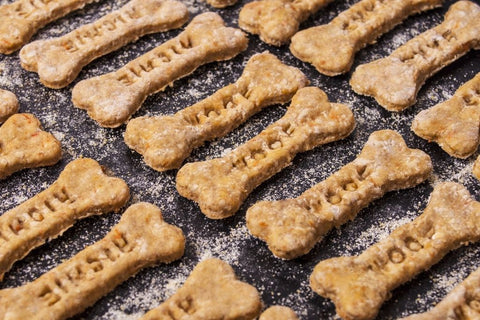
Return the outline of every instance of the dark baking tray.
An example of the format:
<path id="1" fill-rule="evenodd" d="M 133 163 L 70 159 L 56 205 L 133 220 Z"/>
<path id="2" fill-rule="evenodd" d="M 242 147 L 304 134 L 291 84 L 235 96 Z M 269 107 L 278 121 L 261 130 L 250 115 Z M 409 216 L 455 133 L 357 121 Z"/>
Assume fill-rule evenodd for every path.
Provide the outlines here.
<path id="1" fill-rule="evenodd" d="M 132 197 L 130 202 L 147 201 L 157 204 L 163 211 L 165 220 L 182 228 L 187 239 L 185 256 L 177 262 L 143 270 L 74 319 L 135 319 L 174 293 L 200 259 L 212 256 L 221 258 L 232 265 L 239 278 L 255 286 L 260 292 L 265 306 L 280 304 L 292 307 L 302 319 L 336 319 L 333 303 L 312 292 L 307 282 L 314 265 L 325 258 L 357 254 L 386 235 L 394 228 L 414 218 L 421 213 L 426 204 L 433 185 L 439 181 L 456 181 L 465 185 L 478 200 L 480 185 L 471 174 L 471 167 L 477 154 L 466 160 L 453 159 L 435 145 L 419 138 L 410 131 L 411 120 L 418 112 L 450 97 L 459 86 L 480 71 L 480 51 L 473 51 L 446 67 L 428 80 L 419 93 L 417 104 L 401 113 L 391 113 L 380 107 L 373 99 L 354 94 L 348 84 L 351 72 L 343 76 L 327 77 L 320 74 L 310 65 L 303 63 L 292 56 L 287 46 L 276 48 L 259 41 L 258 37 L 250 35 L 249 49 L 230 61 L 207 64 L 160 93 L 150 96 L 135 116 L 171 114 L 198 101 L 238 78 L 246 62 L 253 54 L 269 50 L 286 63 L 300 68 L 314 84 L 324 90 L 332 101 L 345 103 L 351 106 L 357 121 L 356 129 L 348 138 L 297 156 L 291 165 L 255 190 L 234 217 L 219 221 L 208 220 L 199 210 L 196 204 L 179 196 L 175 189 L 175 170 L 163 173 L 156 172 L 145 165 L 140 155 L 130 150 L 123 142 L 124 125 L 116 129 L 101 128 L 81 110 L 74 108 L 70 100 L 72 86 L 80 80 L 115 70 L 130 60 L 178 34 L 180 30 L 147 36 L 88 65 L 73 84 L 62 90 L 47 89 L 39 83 L 37 75 L 21 69 L 17 52 L 10 56 L 0 55 L 0 87 L 15 92 L 20 100 L 20 111 L 35 113 L 47 131 L 54 133 L 62 142 L 63 158 L 58 164 L 45 168 L 25 170 L 1 181 L 0 212 L 5 212 L 49 186 L 58 176 L 67 163 L 80 156 L 93 158 L 125 180 L 131 189 Z M 265 243 L 252 237 L 245 226 L 245 210 L 257 201 L 264 199 L 280 199 L 297 196 L 356 157 L 372 131 L 387 128 L 399 131 L 410 146 L 425 150 L 433 158 L 434 172 L 430 180 L 412 189 L 389 193 L 360 212 L 356 219 L 333 231 L 308 254 L 292 261 L 276 259 L 266 247 Z M 377 319 L 392 319 L 428 309 L 480 264 L 480 244 L 473 244 L 453 251 L 431 269 L 393 291 L 392 298 L 383 305 Z M 80 221 L 60 237 L 33 251 L 24 259 L 16 263 L 0 285 L 4 288 L 18 286 L 34 279 L 100 238 L 119 220 L 121 214 L 109 214 Z M 443 21 L 444 14 L 453 1 L 446 1 L 443 7 L 413 16 L 357 54 L 352 70 L 358 65 L 386 55 L 412 37 Z M 248 140 L 269 124 L 282 116 L 287 107 L 277 105 L 265 109 L 227 136 L 200 147 L 188 158 L 188 162 L 214 158 Z M 61 35 L 85 23 L 90 22 L 127 2 L 127 0 L 95 2 L 42 29 L 33 39 L 38 39 Z M 213 9 L 203 2 L 185 1 L 192 16 L 208 11 L 218 12 L 230 26 L 237 26 L 238 14 L 245 1 L 223 10 Z M 302 24 L 302 28 L 326 23 L 355 2 L 341 0 L 330 4 Z M 0 4 L 13 2 L 2 0 Z"/>

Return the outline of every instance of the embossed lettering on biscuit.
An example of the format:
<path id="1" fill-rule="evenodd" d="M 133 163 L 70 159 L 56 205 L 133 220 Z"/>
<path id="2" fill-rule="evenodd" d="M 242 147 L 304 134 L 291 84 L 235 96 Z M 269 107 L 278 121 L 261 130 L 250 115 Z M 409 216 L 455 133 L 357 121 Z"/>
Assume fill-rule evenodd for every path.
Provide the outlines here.
<path id="1" fill-rule="evenodd" d="M 61 88 L 67 86 L 76 78 L 83 67 L 96 58 L 118 49 L 146 34 L 178 28 L 188 19 L 188 11 L 185 5 L 180 2 L 171 0 L 132 0 L 121 8 L 111 13 L 90 24 L 85 25 L 61 37 L 35 41 L 23 47 L 20 53 L 21 64 L 24 69 L 38 73 L 41 82 L 46 86 L 52 88 Z"/>
<path id="2" fill-rule="evenodd" d="M 10 116 L 18 111 L 19 105 L 18 100 L 15 94 L 7 90 L 0 89 L 0 123 L 2 123 L 6 121 Z"/>
<path id="3" fill-rule="evenodd" d="M 16 172 L 28 168 L 32 168 L 52 165 L 58 162 L 62 155 L 60 143 L 53 135 L 42 130 L 39 120 L 32 114 L 22 113 L 24 114 L 13 114 L 0 128 L 0 180 Z"/>
<path id="4" fill-rule="evenodd" d="M 253 55 L 247 64 L 240 78 L 234 83 L 219 90 L 211 96 L 170 116 L 142 117 L 136 118 L 128 122 L 124 138 L 128 146 L 143 155 L 146 163 L 155 170 L 162 171 L 180 167 L 181 163 L 187 158 L 193 149 L 201 145 L 206 141 L 223 136 L 238 126 L 261 109 L 269 105 L 288 102 L 297 90 L 307 85 L 309 81 L 300 70 L 285 65 L 273 55 L 268 53 Z"/>
<path id="5" fill-rule="evenodd" d="M 95 0 L 58 0 L 54 1 L 50 0 L 18 0 L 9 4 L 0 6 L 0 53 L 6 54 L 10 54 L 17 50 L 23 45 L 28 42 L 31 37 L 41 28 L 45 25 L 69 13 L 82 7 L 86 4 L 93 2 Z"/>
<path id="6" fill-rule="evenodd" d="M 277 46 L 280 46 L 289 42 L 291 37 L 298 31 L 300 24 L 317 11 L 334 0 L 262 0 L 258 1 L 253 1 L 245 5 L 240 12 L 239 17 L 239 27 L 250 33 L 259 35 L 260 39 L 267 43 Z"/>
<path id="7" fill-rule="evenodd" d="M 267 309 L 260 315 L 259 320 L 297 320 L 299 319 L 295 312 L 291 309 L 287 307 L 283 306 L 272 306 Z"/>
<path id="8" fill-rule="evenodd" d="M 237 279 L 233 269 L 226 263 L 218 259 L 209 259 L 201 262 L 196 266 L 181 288 L 171 297 L 164 302 L 158 307 L 148 312 L 140 320 L 187 319 L 215 319 L 230 320 L 243 319 L 247 320 L 254 319 L 259 315 L 262 305 L 258 291 L 252 286 Z"/>
<path id="9" fill-rule="evenodd" d="M 88 216 L 117 211 L 125 205 L 129 198 L 129 189 L 123 180 L 107 176 L 100 165 L 94 160 L 86 158 L 75 160 L 68 164 L 57 179 L 50 187 L 16 207 L 0 215 L 0 276 L 10 269 L 14 262 L 23 258 L 33 249 L 41 245 L 46 241 L 58 236 L 80 219 Z M 0 306 L 4 303 L 0 300 Z"/>
<path id="10" fill-rule="evenodd" d="M 265 241 L 274 255 L 286 259 L 291 259 L 309 252 L 318 241 L 335 226 L 339 226 L 349 220 L 353 220 L 359 211 L 373 201 L 389 191 L 412 187 L 427 179 L 432 170 L 432 164 L 429 156 L 421 150 L 408 148 L 403 139 L 397 132 L 389 130 L 383 130 L 372 133 L 359 156 L 326 179 L 306 191 L 297 198 L 277 201 L 265 201 L 259 202 L 248 209 L 246 217 L 247 227 L 252 235 Z"/>
<path id="11" fill-rule="evenodd" d="M 238 29 L 226 27 L 221 17 L 217 13 L 208 12 L 196 16 L 181 34 L 127 64 L 123 67 L 114 72 L 79 82 L 73 89 L 72 98 L 74 105 L 79 108 L 87 110 L 88 114 L 101 125 L 105 127 L 117 127 L 126 122 L 141 105 L 148 95 L 162 90 L 174 81 L 191 73 L 201 65 L 211 62 L 230 59 L 246 49 L 248 41 L 244 33 Z"/>
<path id="12" fill-rule="evenodd" d="M 310 279 L 312 289 L 322 296 L 332 299 L 335 304 L 338 315 L 344 319 L 353 319 L 358 320 L 375 318 L 383 302 L 390 297 L 391 290 L 410 280 L 419 273 L 429 268 L 444 257 L 449 251 L 458 247 L 463 244 L 472 243 L 480 240 L 480 203 L 474 200 L 464 186 L 451 182 L 445 182 L 437 185 L 431 195 L 429 203 L 423 213 L 416 219 L 396 229 L 385 239 L 372 246 L 358 256 L 334 258 L 322 261 L 316 265 Z"/>
<path id="13" fill-rule="evenodd" d="M 446 14 L 444 22 L 412 39 L 392 52 L 390 56 L 357 67 L 351 78 L 350 83 L 354 91 L 364 95 L 373 96 L 380 105 L 389 111 L 401 111 L 414 104 L 419 90 L 425 81 L 436 72 L 465 54 L 471 49 L 480 49 L 480 6 L 470 1 L 458 1 L 452 5 Z"/>
<path id="14" fill-rule="evenodd" d="M 180 229 L 165 222 L 158 207 L 148 203 L 138 203 L 128 208 L 123 215 L 119 223 L 101 240 L 86 248 L 70 259 L 51 270 L 34 281 L 20 287 L 0 290 L 0 317 L 5 320 L 24 319 L 49 319 L 54 320 L 67 319 L 92 305 L 99 299 L 127 279 L 143 268 L 161 263 L 169 263 L 183 256 L 185 239 Z"/>
<path id="15" fill-rule="evenodd" d="M 459 88 L 451 98 L 429 109 L 421 111 L 415 118 L 412 124 L 412 130 L 419 136 L 430 141 L 434 141 L 438 143 L 442 149 L 452 156 L 464 159 L 472 155 L 477 150 L 480 140 L 480 72 L 471 80 L 467 82 Z"/>
<path id="16" fill-rule="evenodd" d="M 457 286 L 441 301 L 433 308 L 425 313 L 413 315 L 400 319 L 403 320 L 425 320 L 472 319 L 480 319 L 480 268 L 479 268 L 467 277 L 462 283 Z"/>
<path id="17" fill-rule="evenodd" d="M 176 187 L 181 196 L 194 200 L 199 204 L 202 212 L 208 217 L 214 219 L 221 219 L 233 215 L 238 209 L 250 192 L 260 184 L 290 164 L 297 153 L 310 150 L 317 146 L 344 138 L 350 134 L 354 128 L 355 122 L 352 112 L 348 107 L 342 104 L 330 103 L 325 93 L 316 87 L 307 87 L 299 90 L 293 98 L 290 106 L 283 117 L 269 126 L 255 137 L 223 157 L 206 161 L 187 164 L 180 169 L 177 175 Z"/>
<path id="18" fill-rule="evenodd" d="M 331 76 L 348 72 L 353 63 L 355 54 L 368 44 L 374 43 L 379 36 L 385 33 L 404 20 L 410 15 L 439 6 L 443 0 L 362 0 L 341 13 L 328 24 L 310 28 L 299 32 L 293 36 L 290 49 L 295 56 L 303 61 L 313 64 L 319 72 Z"/>

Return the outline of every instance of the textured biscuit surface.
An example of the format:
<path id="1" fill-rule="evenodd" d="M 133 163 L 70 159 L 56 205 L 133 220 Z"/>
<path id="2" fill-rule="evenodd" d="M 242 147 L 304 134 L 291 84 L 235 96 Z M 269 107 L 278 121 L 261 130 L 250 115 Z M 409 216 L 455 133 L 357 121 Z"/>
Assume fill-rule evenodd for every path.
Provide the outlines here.
<path id="1" fill-rule="evenodd" d="M 0 89 L 0 123 L 2 123 L 6 121 L 10 116 L 18 111 L 19 105 L 18 100 L 15 94 L 7 90 Z"/>
<path id="2" fill-rule="evenodd" d="M 293 310 L 287 307 L 283 306 L 272 306 L 267 309 L 260 315 L 259 320 L 297 320 L 299 319 L 296 314 Z"/>

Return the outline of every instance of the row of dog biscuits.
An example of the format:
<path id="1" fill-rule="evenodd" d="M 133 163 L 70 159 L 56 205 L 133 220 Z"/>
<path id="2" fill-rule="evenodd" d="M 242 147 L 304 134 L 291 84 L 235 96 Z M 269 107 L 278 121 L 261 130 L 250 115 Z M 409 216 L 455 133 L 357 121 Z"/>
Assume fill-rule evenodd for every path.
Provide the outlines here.
<path id="1" fill-rule="evenodd" d="M 180 2 L 171 0 L 131 0 L 121 8 L 109 14 L 90 24 L 84 25 L 61 37 L 35 41 L 23 47 L 19 54 L 22 67 L 27 70 L 37 72 L 42 83 L 46 86 L 52 88 L 63 88 L 72 82 L 86 64 L 99 57 L 120 48 L 146 34 L 164 31 L 180 27 L 188 20 L 188 11 L 186 6 Z"/>
<path id="2" fill-rule="evenodd" d="M 10 116 L 18 111 L 19 107 L 19 103 L 17 98 L 15 94 L 7 90 L 0 89 L 0 123 L 2 123 L 6 121 Z"/>
<path id="3" fill-rule="evenodd" d="M 105 127 L 118 127 L 129 119 L 134 112 L 138 110 L 148 95 L 162 90 L 174 81 L 191 73 L 200 66 L 210 62 L 230 59 L 247 48 L 248 40 L 244 33 L 238 29 L 225 26 L 223 19 L 217 13 L 208 12 L 196 16 L 185 29 L 182 33 L 132 61 L 116 71 L 79 82 L 72 90 L 72 101 L 76 107 L 87 110 L 88 114 L 101 125 Z"/>
<path id="4" fill-rule="evenodd" d="M 68 0 L 46 1 L 18 0 L 12 3 L 0 6 L 0 53 L 6 54 L 10 54 L 17 50 L 22 46 L 41 28 L 47 24 L 60 18 L 75 10 L 81 8 L 86 4 L 93 2 L 95 0 Z"/>
<path id="5" fill-rule="evenodd" d="M 411 15 L 440 6 L 444 0 L 363 0 L 356 3 L 348 9 L 340 14 L 329 23 L 298 32 L 292 39 L 290 47 L 291 52 L 301 60 L 313 64 L 320 73 L 331 76 L 342 74 L 349 71 L 354 61 L 354 55 L 368 44 L 374 43 L 378 37 L 388 31 Z"/>
<path id="6" fill-rule="evenodd" d="M 323 144 L 345 138 L 353 131 L 355 124 L 353 113 L 346 105 L 329 102 L 325 93 L 317 87 L 306 87 L 297 91 L 285 115 L 265 129 L 257 136 L 220 158 L 199 162 L 185 164 L 177 173 L 176 182 L 176 187 L 179 194 L 198 203 L 202 212 L 208 217 L 214 219 L 222 219 L 235 214 L 249 193 L 260 184 L 290 164 L 295 155 Z"/>
<path id="7" fill-rule="evenodd" d="M 34 115 L 25 113 L 11 115 L 4 124 L 0 128 L 0 179 L 3 179 L 12 174 L 23 169 L 30 168 L 53 165 L 59 161 L 62 155 L 60 142 L 51 134 L 42 130 L 40 122 Z"/>
<path id="8" fill-rule="evenodd" d="M 202 145 L 205 141 L 224 136 L 266 106 L 288 102 L 297 91 L 310 82 L 299 69 L 285 65 L 272 54 L 266 52 L 252 56 L 248 62 L 241 76 L 236 82 L 225 87 L 205 99 L 170 116 L 149 116 L 136 118 L 128 122 L 124 137 L 126 144 L 131 148 L 143 155 L 146 163 L 155 170 L 161 171 L 178 168 L 195 147 Z"/>
<path id="9" fill-rule="evenodd" d="M 343 224 L 349 220 L 353 220 L 357 213 L 371 202 L 389 191 L 412 187 L 426 180 L 432 171 L 432 163 L 429 156 L 421 150 L 408 148 L 400 134 L 391 130 L 383 130 L 372 133 L 358 157 L 323 181 L 310 188 L 297 198 L 277 201 L 266 201 L 258 202 L 247 210 L 246 219 L 248 229 L 252 235 L 266 241 L 269 248 L 275 256 L 285 259 L 293 259 L 309 252 L 317 242 L 321 240 L 328 231 Z"/>
<path id="10" fill-rule="evenodd" d="M 462 245 L 476 242 L 480 240 L 480 203 L 474 200 L 466 188 L 459 184 L 451 182 L 444 182 L 435 186 L 427 206 L 422 214 L 414 220 L 396 229 L 387 237 L 357 256 L 332 258 L 322 261 L 316 265 L 310 279 L 311 288 L 320 295 L 332 299 L 336 307 L 337 312 L 344 320 L 361 320 L 374 319 L 384 301 L 390 297 L 391 290 L 408 281 L 440 260 L 450 251 Z M 474 303 L 478 307 L 478 298 L 474 298 Z M 474 290 L 478 291 L 478 284 Z"/>

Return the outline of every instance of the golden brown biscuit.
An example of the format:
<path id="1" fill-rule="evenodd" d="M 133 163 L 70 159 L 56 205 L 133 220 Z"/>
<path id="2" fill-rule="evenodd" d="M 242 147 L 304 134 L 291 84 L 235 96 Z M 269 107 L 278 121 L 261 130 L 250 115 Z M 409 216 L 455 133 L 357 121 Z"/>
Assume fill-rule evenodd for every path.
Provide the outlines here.
<path id="1" fill-rule="evenodd" d="M 53 135 L 42 130 L 39 120 L 32 114 L 25 113 L 21 114 L 13 114 L 0 128 L 0 180 L 16 172 L 28 168 L 32 168 L 52 165 L 58 162 L 62 155 L 60 143 Z"/>
<path id="2" fill-rule="evenodd" d="M 270 105 L 289 101 L 299 88 L 305 87 L 309 82 L 304 74 L 296 68 L 285 65 L 273 55 L 268 53 L 261 53 L 253 56 L 248 62 L 241 76 L 236 82 L 221 89 L 209 97 L 171 116 L 141 117 L 129 121 L 124 137 L 126 144 L 131 148 L 144 155 L 145 162 L 155 170 L 161 171 L 178 168 L 189 155 L 193 149 L 201 145 L 206 141 L 223 136 L 238 126 L 263 108 Z"/>
<path id="3" fill-rule="evenodd" d="M 412 130 L 419 136 L 430 141 L 434 141 L 438 143 L 442 149 L 452 156 L 465 159 L 473 154 L 477 150 L 480 140 L 480 72 L 471 80 L 467 82 L 459 88 L 451 98 L 444 102 L 436 105 L 429 109 L 421 111 L 414 119 L 412 125 Z"/>
<path id="4" fill-rule="evenodd" d="M 127 64 L 123 67 L 114 72 L 79 82 L 73 89 L 72 98 L 74 105 L 79 108 L 87 110 L 88 114 L 101 125 L 105 127 L 118 127 L 129 119 L 134 112 L 138 110 L 148 95 L 162 90 L 174 81 L 191 73 L 201 65 L 214 61 L 230 59 L 246 49 L 248 40 L 243 32 L 236 28 L 225 27 L 224 22 L 218 14 L 212 12 L 208 12 L 196 16 L 181 34 Z"/>
<path id="5" fill-rule="evenodd" d="M 165 222 L 158 207 L 148 203 L 137 203 L 126 210 L 118 224 L 101 240 L 86 248 L 70 259 L 64 262 L 37 279 L 20 287 L 0 290 L 0 317 L 5 320 L 22 319 L 55 320 L 68 318 L 84 310 L 124 281 L 143 268 L 161 263 L 169 263 L 183 256 L 185 239 L 180 229 Z"/>
<path id="6" fill-rule="evenodd" d="M 470 1 L 458 1 L 451 6 L 446 14 L 444 22 L 437 26 L 415 37 L 391 53 L 388 57 L 358 66 L 352 76 L 350 83 L 354 91 L 364 95 L 373 96 L 380 105 L 390 111 L 401 111 L 414 104 L 419 90 L 425 81 L 436 72 L 465 54 L 471 49 L 480 49 L 480 6 Z"/>
<path id="7" fill-rule="evenodd" d="M 68 164 L 55 182 L 47 189 L 16 207 L 0 215 L 0 277 L 11 268 L 14 262 L 21 259 L 35 248 L 43 244 L 46 240 L 55 238 L 69 228 L 78 220 L 88 216 L 117 211 L 125 205 L 129 198 L 129 189 L 123 180 L 107 176 L 100 165 L 94 160 L 86 158 L 75 160 Z"/>
<path id="8" fill-rule="evenodd" d="M 10 116 L 18 111 L 19 105 L 18 100 L 15 94 L 11 92 L 6 90 L 0 89 L 0 123 L 2 123 L 6 121 Z"/>
<path id="9" fill-rule="evenodd" d="M 296 314 L 293 310 L 287 307 L 283 306 L 273 306 L 271 307 L 270 307 L 266 310 L 260 315 L 259 320 L 297 320 L 299 319 Z"/>
<path id="10" fill-rule="evenodd" d="M 404 320 L 441 320 L 462 319 L 469 320 L 480 319 L 480 268 L 479 268 L 469 276 L 433 308 L 429 311 L 421 314 L 412 315 L 401 319 Z"/>
<path id="11" fill-rule="evenodd" d="M 354 130 L 355 122 L 352 112 L 348 107 L 342 104 L 330 103 L 325 93 L 316 87 L 307 87 L 299 90 L 292 99 L 292 103 L 283 117 L 269 126 L 255 137 L 223 157 L 207 161 L 186 164 L 178 171 L 176 183 L 177 190 L 181 195 L 198 203 L 202 212 L 208 217 L 214 219 L 220 219 L 228 217 L 235 213 L 251 191 L 261 183 L 289 165 L 297 153 L 306 151 L 323 144 L 345 138 Z"/>
<path id="12" fill-rule="evenodd" d="M 438 184 L 432 193 L 428 204 L 422 215 L 410 222 L 394 230 L 389 237 L 372 246 L 358 256 L 327 259 L 317 264 L 311 276 L 310 281 L 312 289 L 322 296 L 332 299 L 335 304 L 338 315 L 347 320 L 373 319 L 377 314 L 383 302 L 390 297 L 391 290 L 410 280 L 419 273 L 429 268 L 444 257 L 449 251 L 458 247 L 463 244 L 472 243 L 480 240 L 480 203 L 474 200 L 464 186 L 451 182 Z"/>
<path id="13" fill-rule="evenodd" d="M 45 86 L 56 89 L 65 87 L 77 77 L 82 68 L 96 58 L 118 49 L 130 42 L 134 41 L 143 35 L 178 28 L 188 20 L 188 11 L 185 5 L 180 2 L 171 0 L 131 0 L 126 5 L 90 24 L 84 25 L 61 37 L 35 41 L 23 47 L 20 53 L 21 64 L 24 69 L 38 73 L 40 80 Z"/>
<path id="14" fill-rule="evenodd" d="M 223 8 L 234 5 L 238 0 L 206 0 L 207 3 L 216 8 Z"/>
<path id="15" fill-rule="evenodd" d="M 86 4 L 93 2 L 95 0 L 59 0 L 55 1 L 37 0 L 18 0 L 12 3 L 0 6 L 0 53 L 9 54 L 14 52 L 27 42 L 41 28 L 47 24 L 59 18 L 64 16 L 73 11 L 83 7 Z"/>
<path id="16" fill-rule="evenodd" d="M 290 50 L 300 60 L 313 64 L 320 73 L 330 76 L 338 75 L 349 71 L 353 63 L 355 54 L 368 44 L 374 43 L 379 36 L 387 32 L 404 20 L 410 15 L 440 6 L 444 0 L 362 0 L 341 13 L 328 24 L 314 27 L 296 33 L 292 38 Z"/>
<path id="17" fill-rule="evenodd" d="M 283 259 L 292 259 L 307 253 L 323 238 L 328 231 L 355 218 L 356 214 L 374 200 L 379 198 L 389 191 L 413 187 L 428 178 L 432 170 L 432 163 L 429 156 L 421 150 L 408 148 L 400 134 L 391 130 L 382 130 L 372 133 L 359 156 L 326 179 L 306 191 L 297 198 L 277 201 L 265 201 L 259 202 L 249 208 L 246 215 L 247 227 L 252 235 L 266 241 L 273 254 Z"/>
<path id="18" fill-rule="evenodd" d="M 473 170 L 473 174 L 479 181 L 480 179 L 480 157 L 479 155 L 474 163 Z"/>
<path id="19" fill-rule="evenodd" d="M 265 42 L 276 46 L 280 46 L 287 43 L 290 39 L 298 30 L 301 23 L 321 8 L 334 0 L 261 0 L 259 1 L 253 1 L 245 5 L 240 12 L 238 22 L 241 29 L 253 34 L 258 34 L 261 40 Z"/>
<path id="20" fill-rule="evenodd" d="M 233 269 L 226 263 L 218 259 L 209 259 L 201 262 L 196 266 L 181 288 L 171 297 L 164 302 L 158 307 L 148 312 L 141 320 L 189 319 L 230 320 L 240 319 L 245 320 L 255 319 L 259 315 L 262 305 L 258 291 L 252 286 L 241 281 L 237 280 Z"/>

